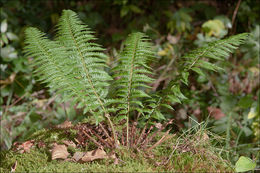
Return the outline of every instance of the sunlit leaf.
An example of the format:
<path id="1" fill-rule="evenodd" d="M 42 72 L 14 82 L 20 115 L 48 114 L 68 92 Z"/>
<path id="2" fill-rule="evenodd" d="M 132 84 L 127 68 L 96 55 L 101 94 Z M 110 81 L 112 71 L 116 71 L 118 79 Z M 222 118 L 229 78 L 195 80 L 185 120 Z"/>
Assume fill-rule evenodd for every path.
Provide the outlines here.
<path id="1" fill-rule="evenodd" d="M 236 161 L 235 168 L 236 172 L 244 172 L 252 170 L 254 170 L 256 166 L 256 163 L 249 158 L 247 157 L 241 156 L 237 162 Z"/>

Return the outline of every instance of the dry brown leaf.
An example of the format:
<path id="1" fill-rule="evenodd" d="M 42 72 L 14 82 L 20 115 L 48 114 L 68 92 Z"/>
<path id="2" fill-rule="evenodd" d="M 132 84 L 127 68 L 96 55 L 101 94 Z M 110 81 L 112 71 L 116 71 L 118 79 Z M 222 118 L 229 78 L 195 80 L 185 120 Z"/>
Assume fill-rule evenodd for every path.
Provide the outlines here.
<path id="1" fill-rule="evenodd" d="M 107 155 L 105 151 L 101 149 L 98 149 L 94 150 L 87 152 L 86 153 L 81 159 L 81 161 L 85 162 L 89 162 L 97 159 L 103 159 L 107 158 Z"/>
<path id="2" fill-rule="evenodd" d="M 0 84 L 3 85 L 7 85 L 13 83 L 14 79 L 15 79 L 16 73 L 12 73 L 8 78 L 4 80 L 0 80 Z"/>
<path id="3" fill-rule="evenodd" d="M 67 152 L 67 147 L 64 145 L 56 145 L 58 144 L 54 145 L 53 149 L 52 150 L 52 160 L 57 159 L 66 159 L 69 155 L 68 150 Z"/>
<path id="4" fill-rule="evenodd" d="M 39 141 L 37 146 L 39 147 L 37 148 L 45 148 L 46 146 L 46 145 L 43 141 Z"/>
<path id="5" fill-rule="evenodd" d="M 30 152 L 30 148 L 33 146 L 34 142 L 34 140 L 31 140 L 24 142 L 21 144 L 17 146 L 17 150 L 21 153 L 28 152 Z M 14 146 L 18 144 L 16 143 L 14 143 Z"/>
<path id="6" fill-rule="evenodd" d="M 67 145 L 68 146 L 72 146 L 70 147 L 76 148 L 76 144 L 75 143 L 71 141 L 66 140 L 62 142 L 64 143 L 63 144 Z"/>
<path id="7" fill-rule="evenodd" d="M 160 123 L 156 123 L 155 126 L 157 129 L 161 129 L 162 128 L 162 124 Z"/>
<path id="8" fill-rule="evenodd" d="M 81 152 L 75 152 L 72 158 L 76 161 L 78 161 L 83 157 L 85 153 Z"/>
<path id="9" fill-rule="evenodd" d="M 11 172 L 12 173 L 13 171 L 14 173 L 17 167 L 17 159 L 13 165 L 12 165 L 10 173 Z"/>
<path id="10" fill-rule="evenodd" d="M 114 165 L 118 165 L 119 163 L 119 162 L 118 158 L 115 158 L 114 161 Z"/>
<path id="11" fill-rule="evenodd" d="M 61 124 L 57 125 L 56 128 L 61 129 L 67 129 L 72 127 L 72 125 L 71 121 L 65 120 L 67 121 L 65 121 Z"/>
<path id="12" fill-rule="evenodd" d="M 213 107 L 209 107 L 207 108 L 211 116 L 215 118 L 217 120 L 218 120 L 226 116 L 222 111 L 221 109 Z"/>

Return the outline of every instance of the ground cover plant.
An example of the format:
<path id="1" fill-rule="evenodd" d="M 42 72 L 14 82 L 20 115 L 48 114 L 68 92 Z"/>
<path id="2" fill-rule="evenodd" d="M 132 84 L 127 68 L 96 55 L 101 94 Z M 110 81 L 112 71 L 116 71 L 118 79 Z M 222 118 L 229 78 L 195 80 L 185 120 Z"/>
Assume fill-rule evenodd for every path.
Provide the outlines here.
<path id="1" fill-rule="evenodd" d="M 32 64 L 39 79 L 48 85 L 51 90 L 61 95 L 64 102 L 69 101 L 78 108 L 82 108 L 84 113 L 89 117 L 87 122 L 79 125 L 73 126 L 68 122 L 60 126 L 55 127 L 61 130 L 68 129 L 73 129 L 78 131 L 77 141 L 80 146 L 90 146 L 91 144 L 85 142 L 87 138 L 97 149 L 93 152 L 103 152 L 103 156 L 96 154 L 98 158 L 115 158 L 120 154 L 116 153 L 123 148 L 139 150 L 148 152 L 151 151 L 173 136 L 169 134 L 173 120 L 168 119 L 164 113 L 169 109 L 173 109 L 169 104 L 180 103 L 185 97 L 181 91 L 180 86 L 181 82 L 188 86 L 188 78 L 190 71 L 194 71 L 200 75 L 204 75 L 204 70 L 208 70 L 217 71 L 222 69 L 214 63 L 223 60 L 241 44 L 247 39 L 248 33 L 241 34 L 213 42 L 186 55 L 182 59 L 180 67 L 180 74 L 164 88 L 156 92 L 152 92 L 151 88 L 148 84 L 154 80 L 152 70 L 148 65 L 155 60 L 153 50 L 148 38 L 143 33 L 134 33 L 129 36 L 124 43 L 124 47 L 113 66 L 112 70 L 106 65 L 107 57 L 102 51 L 104 50 L 97 44 L 92 41 L 95 39 L 91 31 L 80 21 L 75 13 L 69 10 L 64 10 L 59 22 L 57 35 L 53 41 L 46 38 L 42 32 L 35 28 L 28 28 L 26 31 L 26 45 L 25 49 L 27 56 L 35 58 Z M 70 155 L 65 151 L 65 155 L 56 157 L 55 146 L 57 151 L 65 149 L 58 144 L 52 147 L 52 159 L 66 159 Z M 82 161 L 91 159 L 96 155 L 92 153 L 92 157 L 87 157 L 87 152 L 85 155 L 77 159 Z M 113 153 L 109 156 L 103 151 L 109 148 Z M 167 132 L 160 136 L 159 134 L 167 128 Z M 34 143 L 34 141 L 29 141 L 29 144 Z M 157 140 L 154 138 L 161 136 Z"/>

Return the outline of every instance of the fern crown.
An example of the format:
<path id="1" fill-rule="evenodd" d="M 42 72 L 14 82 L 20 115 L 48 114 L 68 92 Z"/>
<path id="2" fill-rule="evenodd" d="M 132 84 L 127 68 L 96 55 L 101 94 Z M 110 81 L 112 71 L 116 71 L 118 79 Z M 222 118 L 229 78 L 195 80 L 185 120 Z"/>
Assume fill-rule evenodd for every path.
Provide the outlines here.
<path id="1" fill-rule="evenodd" d="M 149 62 L 154 61 L 155 53 L 149 40 L 142 32 L 134 33 L 129 35 L 124 44 L 124 48 L 118 57 L 117 66 L 110 70 L 106 63 L 108 57 L 103 53 L 104 49 L 99 45 L 94 42 L 95 38 L 89 28 L 80 21 L 75 12 L 68 10 L 64 10 L 57 26 L 57 34 L 54 40 L 49 40 L 42 32 L 35 28 L 30 27 L 26 29 L 26 45 L 25 50 L 26 56 L 35 57 L 32 64 L 35 73 L 41 81 L 47 84 L 50 89 L 62 95 L 63 101 L 72 101 L 79 108 L 84 108 L 84 113 L 92 114 L 98 121 L 102 120 L 104 116 L 108 118 L 112 127 L 112 123 L 109 117 L 117 114 L 119 119 L 126 119 L 128 123 L 129 117 L 137 114 L 142 115 L 147 119 L 154 118 L 160 120 L 165 118 L 160 108 L 161 106 L 172 109 L 168 102 L 174 103 L 179 102 L 186 97 L 181 93 L 179 80 L 188 85 L 188 77 L 191 70 L 201 75 L 204 74 L 203 70 L 210 70 L 217 71 L 222 69 L 218 66 L 214 64 L 215 61 L 223 60 L 241 44 L 245 41 L 248 35 L 247 33 L 237 35 L 221 40 L 213 42 L 206 46 L 195 50 L 183 57 L 182 71 L 177 80 L 172 80 L 166 88 L 156 93 L 152 94 L 147 93 L 150 87 L 148 84 L 154 82 L 152 68 L 149 67 Z M 107 69 L 111 74 L 107 73 Z M 113 88 L 111 91 L 109 87 Z"/>

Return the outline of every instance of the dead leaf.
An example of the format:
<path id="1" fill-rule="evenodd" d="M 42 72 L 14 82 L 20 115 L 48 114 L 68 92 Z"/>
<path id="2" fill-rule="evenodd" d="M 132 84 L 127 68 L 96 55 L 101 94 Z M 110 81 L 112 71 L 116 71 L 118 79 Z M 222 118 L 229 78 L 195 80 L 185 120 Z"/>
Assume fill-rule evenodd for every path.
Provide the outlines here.
<path id="1" fill-rule="evenodd" d="M 39 147 L 37 148 L 45 148 L 46 144 L 42 141 L 39 141 L 37 146 Z"/>
<path id="2" fill-rule="evenodd" d="M 105 151 L 101 149 L 98 149 L 94 150 L 87 152 L 86 153 L 81 159 L 81 161 L 86 162 L 88 162 L 99 159 L 103 159 L 107 158 L 107 155 Z"/>
<path id="3" fill-rule="evenodd" d="M 27 141 L 17 146 L 17 151 L 18 149 L 20 153 L 29 152 L 30 152 L 30 148 L 33 146 L 34 142 L 34 140 L 31 140 Z M 17 145 L 15 142 L 14 145 Z"/>
<path id="4" fill-rule="evenodd" d="M 155 126 L 157 129 L 161 129 L 162 128 L 162 124 L 160 123 L 156 123 Z"/>
<path id="5" fill-rule="evenodd" d="M 180 35 L 174 36 L 173 36 L 169 34 L 168 33 L 167 40 L 172 44 L 177 44 L 180 39 Z"/>
<path id="6" fill-rule="evenodd" d="M 68 150 L 67 152 L 67 147 L 64 145 L 56 145 L 58 144 L 54 145 L 54 146 L 52 150 L 52 160 L 59 159 L 66 159 L 69 155 Z"/>
<path id="7" fill-rule="evenodd" d="M 72 125 L 71 121 L 65 120 L 67 121 L 65 121 L 61 124 L 57 125 L 56 128 L 61 129 L 67 129 L 71 127 L 72 127 Z"/>
<path id="8" fill-rule="evenodd" d="M 17 167 L 17 159 L 13 165 L 12 165 L 10 173 L 11 172 L 15 172 L 15 171 Z"/>
<path id="9" fill-rule="evenodd" d="M 218 120 L 226 116 L 222 111 L 221 109 L 213 107 L 209 107 L 207 108 L 211 116 L 215 118 L 217 120 Z"/>
<path id="10" fill-rule="evenodd" d="M 7 85 L 13 83 L 14 79 L 15 79 L 16 73 L 12 73 L 8 78 L 4 80 L 0 80 L 0 84 L 3 85 Z"/>
<path id="11" fill-rule="evenodd" d="M 85 153 L 81 152 L 75 152 L 72 158 L 76 161 L 78 161 L 83 157 Z"/>
<path id="12" fill-rule="evenodd" d="M 119 163 L 119 162 L 118 158 L 115 158 L 114 161 L 114 165 L 118 165 Z"/>
<path id="13" fill-rule="evenodd" d="M 63 144 L 67 145 L 68 146 L 72 146 L 70 147 L 76 148 L 76 144 L 74 142 L 65 140 L 64 142 L 63 140 Z"/>

